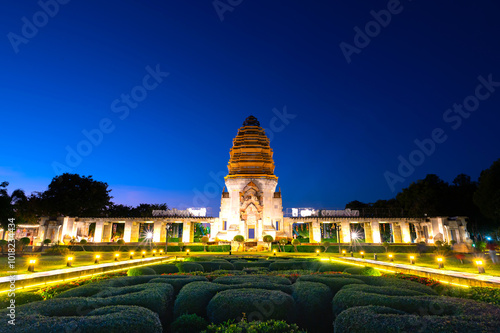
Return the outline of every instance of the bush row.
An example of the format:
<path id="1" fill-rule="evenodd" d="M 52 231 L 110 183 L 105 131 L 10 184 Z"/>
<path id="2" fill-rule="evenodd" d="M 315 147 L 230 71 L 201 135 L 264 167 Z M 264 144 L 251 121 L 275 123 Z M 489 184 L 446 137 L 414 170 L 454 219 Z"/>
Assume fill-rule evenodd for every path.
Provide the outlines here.
<path id="1" fill-rule="evenodd" d="M 71 251 L 79 251 L 108 252 L 125 252 L 143 250 L 149 250 L 149 247 L 142 246 L 138 245 L 130 245 L 126 244 L 122 245 L 117 244 L 103 245 L 94 245 L 87 244 L 83 245 L 77 245 L 59 246 L 62 248 L 67 248 Z M 231 246 L 229 245 L 207 245 L 206 248 L 206 251 L 211 252 L 230 252 Z M 193 252 L 203 252 L 205 249 L 204 245 L 187 245 L 182 247 L 182 251 L 186 251 L 188 249 Z M 168 245 L 168 252 L 181 252 L 181 248 L 176 245 Z M 164 249 L 166 246 L 159 246 L 158 249 Z"/>
<path id="2" fill-rule="evenodd" d="M 385 247 L 381 245 L 362 244 L 357 246 L 352 252 L 357 253 L 360 251 L 364 251 L 366 253 L 385 253 L 386 251 Z M 397 244 L 399 245 L 389 245 L 388 252 L 407 253 L 417 253 L 417 244 L 413 244 L 403 245 Z M 320 244 L 316 245 L 297 245 L 297 252 L 310 253 L 314 253 L 318 250 L 323 253 L 325 248 Z M 327 253 L 339 253 L 339 245 L 333 244 L 328 247 Z M 427 253 L 431 253 L 436 250 L 435 246 L 426 245 L 423 252 Z M 285 252 L 295 252 L 295 248 L 291 245 L 284 245 Z M 341 245 L 340 247 L 341 251 L 345 250 L 349 253 L 351 250 L 351 246 L 347 245 Z M 280 251 L 280 247 L 277 243 L 272 245 L 272 250 Z M 281 246 L 281 250 L 284 248 Z"/>

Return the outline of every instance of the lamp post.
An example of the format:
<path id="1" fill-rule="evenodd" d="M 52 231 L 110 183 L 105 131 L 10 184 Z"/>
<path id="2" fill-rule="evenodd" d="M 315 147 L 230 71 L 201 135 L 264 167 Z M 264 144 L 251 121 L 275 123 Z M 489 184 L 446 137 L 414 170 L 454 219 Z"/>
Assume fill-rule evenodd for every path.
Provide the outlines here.
<path id="1" fill-rule="evenodd" d="M 171 226 L 168 222 L 165 227 L 166 231 L 166 238 L 165 253 L 167 256 L 168 252 L 168 248 L 169 232 L 170 228 L 171 230 Z"/>
<path id="2" fill-rule="evenodd" d="M 72 256 L 68 256 L 70 257 L 67 257 L 66 264 L 67 267 L 72 267 L 72 262 L 74 258 Z"/>
<path id="3" fill-rule="evenodd" d="M 476 260 L 475 263 L 477 266 L 479 275 L 480 274 L 485 273 L 485 270 L 483 265 L 483 261 L 481 260 Z"/>
<path id="4" fill-rule="evenodd" d="M 31 259 L 29 260 L 28 271 L 30 272 L 34 272 L 34 268 L 36 261 L 36 259 Z"/>
<path id="5" fill-rule="evenodd" d="M 437 257 L 438 267 L 439 269 L 443 269 L 444 267 L 444 261 L 443 257 Z"/>

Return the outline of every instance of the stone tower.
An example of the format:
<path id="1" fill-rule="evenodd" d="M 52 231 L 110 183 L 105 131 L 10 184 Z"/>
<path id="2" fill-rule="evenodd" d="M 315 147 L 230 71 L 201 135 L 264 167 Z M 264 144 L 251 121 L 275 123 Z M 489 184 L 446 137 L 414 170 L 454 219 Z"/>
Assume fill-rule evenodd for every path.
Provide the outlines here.
<path id="1" fill-rule="evenodd" d="M 274 239 L 281 234 L 286 237 L 283 222 L 283 213 L 281 193 L 276 191 L 278 178 L 274 174 L 273 152 L 263 128 L 255 117 L 249 116 L 244 122 L 237 135 L 233 140 L 233 146 L 230 151 L 230 157 L 228 165 L 228 174 L 225 178 L 226 188 L 222 192 L 219 220 L 216 226 L 216 230 L 212 230 L 212 235 L 221 240 L 232 240 L 236 234 L 243 235 L 247 241 L 262 241 L 263 235 L 271 235 Z"/>

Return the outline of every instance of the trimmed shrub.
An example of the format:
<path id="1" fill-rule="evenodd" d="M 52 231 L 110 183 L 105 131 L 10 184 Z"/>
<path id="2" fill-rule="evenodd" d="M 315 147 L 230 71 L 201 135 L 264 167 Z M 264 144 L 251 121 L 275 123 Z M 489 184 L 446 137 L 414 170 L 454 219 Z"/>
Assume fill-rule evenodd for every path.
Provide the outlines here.
<path id="1" fill-rule="evenodd" d="M 362 332 L 371 333 L 400 332 L 429 332 L 434 333 L 471 332 L 498 332 L 498 319 L 490 317 L 450 316 L 433 316 L 425 315 L 421 316 L 407 313 L 390 308 L 381 306 L 362 306 L 348 309 L 340 314 L 335 321 L 334 326 L 335 332 Z"/>
<path id="2" fill-rule="evenodd" d="M 163 276 L 150 280 L 149 283 L 167 283 L 171 285 L 174 289 L 174 294 L 177 295 L 182 288 L 186 285 L 191 283 L 194 282 L 202 281 L 203 282 L 208 280 L 205 277 L 201 276 L 188 276 L 178 275 L 175 275 L 171 276 Z"/>
<path id="3" fill-rule="evenodd" d="M 278 276 L 254 275 L 247 275 L 243 276 L 230 276 L 220 277 L 214 280 L 213 283 L 224 284 L 241 284 L 246 283 L 265 282 L 269 283 L 287 285 L 291 285 L 290 280 L 284 277 Z"/>
<path id="4" fill-rule="evenodd" d="M 163 329 L 157 314 L 145 308 L 136 306 L 108 306 L 94 310 L 82 315 L 76 314 L 69 316 L 61 316 L 56 312 L 49 314 L 40 314 L 36 313 L 26 314 L 22 312 L 15 313 L 24 319 L 16 321 L 15 332 L 24 333 L 57 332 L 68 332 L 95 333 L 147 332 L 156 333 L 162 333 Z M 0 328 L 0 332 L 11 332 L 13 328 L 8 328 L 6 324 Z"/>
<path id="5" fill-rule="evenodd" d="M 208 246 L 207 247 L 207 251 L 210 252 L 229 252 L 231 248 L 231 245 L 210 245 Z"/>
<path id="6" fill-rule="evenodd" d="M 249 321 L 259 320 L 260 321 L 272 319 L 292 321 L 295 312 L 294 307 L 294 301 L 292 297 L 284 292 L 271 290 L 257 289 L 237 289 L 235 290 L 228 290 L 222 291 L 216 294 L 209 303 L 207 307 L 207 314 L 210 321 L 216 324 L 219 324 L 231 319 L 240 320 L 244 312 Z"/>
<path id="7" fill-rule="evenodd" d="M 16 289 L 15 294 L 15 305 L 18 306 L 29 303 L 43 300 L 43 297 L 39 294 L 33 291 L 17 291 Z M 0 308 L 3 309 L 7 308 L 11 303 L 10 304 L 11 297 L 9 297 L 7 293 L 1 295 L 0 300 Z"/>
<path id="8" fill-rule="evenodd" d="M 193 282 L 182 288 L 176 298 L 174 306 L 174 317 L 179 317 L 185 314 L 195 314 L 202 317 L 206 317 L 206 308 L 213 297 L 219 292 L 228 289 L 228 287 L 223 285 L 207 282 Z"/>
<path id="9" fill-rule="evenodd" d="M 379 276 L 381 275 L 380 271 L 377 270 L 371 267 L 366 267 L 368 266 L 363 267 L 357 266 L 353 266 L 355 267 L 350 267 L 345 269 L 344 272 L 346 273 L 359 275 L 374 276 Z"/>
<path id="10" fill-rule="evenodd" d="M 345 264 L 337 263 L 321 263 L 320 268 L 319 266 L 318 272 L 342 272 L 347 268 L 353 267 L 354 266 Z"/>
<path id="11" fill-rule="evenodd" d="M 321 266 L 320 262 L 316 261 L 300 261 L 289 260 L 285 261 L 279 261 L 272 263 L 268 266 L 271 271 L 284 270 L 304 270 L 317 271 L 320 266 Z"/>
<path id="12" fill-rule="evenodd" d="M 335 276 L 321 275 L 306 275 L 298 278 L 296 283 L 305 281 L 322 283 L 331 289 L 330 290 L 334 296 L 342 287 L 351 284 L 366 284 L 362 280 L 353 278 L 347 278 L 340 275 Z"/>
<path id="13" fill-rule="evenodd" d="M 212 272 L 218 270 L 234 270 L 235 268 L 232 264 L 226 261 L 227 262 L 216 262 L 210 261 L 212 262 L 205 262 L 201 261 L 197 263 L 202 266 L 204 271 L 207 272 Z"/>
<path id="14" fill-rule="evenodd" d="M 75 288 L 59 295 L 55 298 L 42 302 L 37 302 L 26 304 L 16 308 L 16 315 L 19 314 L 22 319 L 26 315 L 58 316 L 62 317 L 75 316 L 79 316 L 99 308 L 107 306 L 124 305 L 134 305 L 143 307 L 157 313 L 162 323 L 166 322 L 168 314 L 171 313 L 174 295 L 174 291 L 171 285 L 163 283 L 147 284 L 122 287 L 102 287 L 98 290 L 84 286 Z M 74 293 L 79 297 L 70 297 Z"/>
<path id="15" fill-rule="evenodd" d="M 127 271 L 127 276 L 133 276 L 152 275 L 156 275 L 156 271 L 153 269 L 149 267 L 134 267 L 136 268 L 132 268 Z"/>
<path id="16" fill-rule="evenodd" d="M 176 265 L 179 271 L 179 272 L 184 273 L 194 272 L 197 271 L 204 272 L 204 268 L 200 264 L 191 262 L 180 262 L 182 263 L 177 263 Z"/>
<path id="17" fill-rule="evenodd" d="M 204 319 L 200 317 L 195 314 L 190 314 L 188 315 L 183 315 L 178 318 L 172 323 L 171 328 L 171 333 L 198 333 L 206 329 L 209 323 Z"/>
<path id="18" fill-rule="evenodd" d="M 234 269 L 238 270 L 242 270 L 245 268 L 251 268 L 256 267 L 269 268 L 269 267 L 272 262 L 270 261 L 233 261 Z"/>
<path id="19" fill-rule="evenodd" d="M 293 291 L 292 296 L 295 301 L 297 313 L 296 321 L 300 327 L 306 328 L 310 332 L 330 332 L 333 320 L 331 309 L 331 302 L 333 295 L 329 288 L 325 284 L 314 282 L 298 282 L 293 285 Z"/>
<path id="20" fill-rule="evenodd" d="M 350 278 L 354 278 L 362 281 L 369 285 L 376 286 L 387 286 L 418 291 L 428 295 L 437 295 L 436 291 L 434 291 L 431 287 L 415 282 L 399 279 L 393 277 L 383 276 L 378 277 L 378 276 L 351 275 Z"/>
<path id="21" fill-rule="evenodd" d="M 206 333 L 221 333 L 219 332 L 232 333 L 246 332 L 253 333 L 306 333 L 300 330 L 298 326 L 294 324 L 288 324 L 287 322 L 279 320 L 269 320 L 262 322 L 251 322 L 241 321 L 236 323 L 229 321 L 218 325 L 212 324 L 207 327 Z"/>
<path id="22" fill-rule="evenodd" d="M 179 272 L 179 271 L 176 265 L 172 264 L 161 264 L 157 265 L 153 265 L 148 267 L 152 269 L 159 275 L 164 274 L 168 274 L 175 273 Z"/>

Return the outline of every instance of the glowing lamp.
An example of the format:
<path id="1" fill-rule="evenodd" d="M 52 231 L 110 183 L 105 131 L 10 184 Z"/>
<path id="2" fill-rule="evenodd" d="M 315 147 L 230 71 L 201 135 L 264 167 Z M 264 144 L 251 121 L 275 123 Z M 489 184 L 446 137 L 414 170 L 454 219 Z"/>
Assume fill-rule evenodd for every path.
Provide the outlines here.
<path id="1" fill-rule="evenodd" d="M 133 259 L 134 252 L 132 250 L 129 254 L 129 258 L 132 259 Z"/>
<path id="2" fill-rule="evenodd" d="M 113 256 L 115 257 L 114 260 L 114 261 L 118 261 L 119 255 L 120 257 L 119 253 L 117 253 Z"/>
<path id="3" fill-rule="evenodd" d="M 409 257 L 410 260 L 410 264 L 415 264 L 415 255 L 414 257 L 413 255 Z"/>
<path id="4" fill-rule="evenodd" d="M 443 257 L 437 257 L 436 259 L 438 263 L 438 268 L 440 269 L 444 268 L 444 261 Z"/>
<path id="5" fill-rule="evenodd" d="M 161 256 L 163 253 L 163 249 L 160 249 L 159 252 Z"/>
<path id="6" fill-rule="evenodd" d="M 346 256 L 346 250 L 342 250 L 343 257 L 344 256 Z"/>
<path id="7" fill-rule="evenodd" d="M 151 251 L 153 252 L 153 256 L 155 256 L 157 251 L 155 250 Z"/>
<path id="8" fill-rule="evenodd" d="M 276 256 L 276 249 L 273 250 L 273 255 Z"/>
<path id="9" fill-rule="evenodd" d="M 100 256 L 98 253 L 96 256 L 95 254 L 95 259 L 94 263 L 97 264 L 99 263 Z"/>
<path id="10" fill-rule="evenodd" d="M 188 248 L 186 251 L 186 255 L 189 255 L 190 250 Z"/>
<path id="11" fill-rule="evenodd" d="M 74 258 L 71 256 L 70 256 L 66 258 L 66 263 L 67 267 L 71 267 L 72 266 L 72 262 Z"/>
<path id="12" fill-rule="evenodd" d="M 485 273 L 485 270 L 483 265 L 484 265 L 482 260 L 476 260 L 475 263 L 476 264 L 478 269 L 478 273 Z"/>
<path id="13" fill-rule="evenodd" d="M 146 251 L 142 251 L 142 258 L 145 258 Z"/>
<path id="14" fill-rule="evenodd" d="M 364 252 L 362 251 L 360 252 L 361 258 L 364 258 Z"/>
<path id="15" fill-rule="evenodd" d="M 319 256 L 320 250 L 316 250 L 317 256 Z"/>
<path id="16" fill-rule="evenodd" d="M 391 262 L 393 262 L 394 261 L 393 254 L 388 254 L 389 260 Z"/>
<path id="17" fill-rule="evenodd" d="M 34 267 L 36 263 L 36 259 L 31 259 L 29 260 L 28 271 L 30 272 L 34 272 Z"/>

